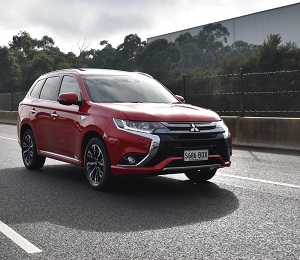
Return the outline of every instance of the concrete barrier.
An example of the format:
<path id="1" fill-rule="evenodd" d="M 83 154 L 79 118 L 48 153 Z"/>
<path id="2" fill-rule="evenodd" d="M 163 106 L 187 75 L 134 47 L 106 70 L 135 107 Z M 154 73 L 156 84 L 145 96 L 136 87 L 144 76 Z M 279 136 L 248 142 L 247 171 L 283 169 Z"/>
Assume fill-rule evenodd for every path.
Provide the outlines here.
<path id="1" fill-rule="evenodd" d="M 14 111 L 0 111 L 0 123 L 15 124 L 17 124 L 18 114 L 18 112 Z"/>
<path id="2" fill-rule="evenodd" d="M 233 139 L 233 144 L 237 145 L 259 147 L 270 148 L 294 150 L 300 151 L 300 118 L 275 118 L 253 117 L 242 117 L 224 116 L 223 118 L 232 133 Z M 4 111 L 0 111 L 0 123 L 16 124 L 18 115 L 17 112 Z"/>
<path id="3" fill-rule="evenodd" d="M 227 116 L 223 118 L 232 133 L 234 145 L 239 145 L 259 147 L 270 148 L 282 149 L 295 150 L 300 151 L 300 118 L 279 118 L 257 117 L 233 117 Z"/>

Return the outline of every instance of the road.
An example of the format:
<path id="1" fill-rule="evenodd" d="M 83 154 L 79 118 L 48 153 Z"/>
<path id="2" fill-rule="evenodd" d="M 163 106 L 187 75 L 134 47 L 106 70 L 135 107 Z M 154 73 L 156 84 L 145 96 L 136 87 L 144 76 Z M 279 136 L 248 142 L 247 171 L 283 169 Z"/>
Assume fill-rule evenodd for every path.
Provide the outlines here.
<path id="1" fill-rule="evenodd" d="M 87 183 L 82 168 L 47 159 L 45 165 L 41 171 L 32 172 L 25 169 L 22 163 L 20 149 L 16 140 L 16 126 L 2 124 L 0 128 L 0 259 L 190 259 L 300 259 L 300 153 L 258 149 L 236 148 L 232 160 L 232 167 L 220 169 L 214 178 L 206 184 L 194 185 L 183 175 L 179 174 L 160 177 L 136 178 L 126 178 L 120 180 L 114 190 L 105 193 L 92 190 Z"/>

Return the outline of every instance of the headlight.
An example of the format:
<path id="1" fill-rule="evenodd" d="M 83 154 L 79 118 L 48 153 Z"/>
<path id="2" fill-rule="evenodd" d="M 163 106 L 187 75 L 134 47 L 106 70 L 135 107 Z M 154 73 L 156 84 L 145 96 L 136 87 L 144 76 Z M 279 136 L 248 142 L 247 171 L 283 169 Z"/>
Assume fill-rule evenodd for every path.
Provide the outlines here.
<path id="1" fill-rule="evenodd" d="M 221 121 L 217 121 L 216 123 L 216 127 L 220 127 L 221 128 L 225 131 L 224 136 L 226 138 L 228 138 L 229 134 L 229 130 L 227 126 L 226 125 L 222 119 Z"/>
<path id="2" fill-rule="evenodd" d="M 157 129 L 165 128 L 166 127 L 159 122 L 150 122 L 138 121 L 134 121 L 118 119 L 114 119 L 114 121 L 118 128 L 122 128 L 120 129 L 135 131 L 145 133 L 152 133 Z"/>

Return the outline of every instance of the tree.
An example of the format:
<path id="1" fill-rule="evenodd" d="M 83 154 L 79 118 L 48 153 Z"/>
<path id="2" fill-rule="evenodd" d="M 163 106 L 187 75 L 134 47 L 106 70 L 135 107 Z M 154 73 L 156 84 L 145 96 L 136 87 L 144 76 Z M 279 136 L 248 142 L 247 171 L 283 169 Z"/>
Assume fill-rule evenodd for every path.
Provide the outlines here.
<path id="1" fill-rule="evenodd" d="M 218 69 L 221 55 L 224 49 L 224 44 L 227 43 L 227 38 L 229 35 L 227 28 L 218 23 L 212 24 L 205 25 L 201 31 L 196 36 L 192 36 L 189 32 L 181 35 L 177 37 L 175 41 L 179 47 L 182 54 L 182 59 L 181 64 L 185 70 L 189 70 L 197 68 L 206 69 Z"/>
<path id="2" fill-rule="evenodd" d="M 43 50 L 48 50 L 54 47 L 54 42 L 52 38 L 48 36 L 43 36 L 41 40 L 36 40 L 36 44 L 37 48 L 39 48 Z"/>
<path id="3" fill-rule="evenodd" d="M 6 47 L 0 47 L 0 93 L 17 91 L 19 87 L 21 80 L 21 72 L 20 67 L 17 63 L 15 58 L 11 55 L 10 50 Z"/>
<path id="4" fill-rule="evenodd" d="M 117 51 L 115 48 L 113 48 L 111 44 L 110 45 L 107 41 L 104 41 L 100 42 L 100 45 L 104 46 L 105 43 L 105 47 L 101 49 L 102 50 L 96 52 L 96 56 L 95 56 L 94 60 L 96 67 L 103 68 L 113 68 L 112 63 Z"/>
<path id="5" fill-rule="evenodd" d="M 228 29 L 218 22 L 213 24 L 209 24 L 204 26 L 202 31 L 200 31 L 197 37 L 197 42 L 199 50 L 198 58 L 199 60 L 199 65 L 204 68 L 218 68 L 219 64 L 219 59 L 222 53 L 225 43 L 227 43 L 227 38 L 229 35 Z"/>
<path id="6" fill-rule="evenodd" d="M 281 36 L 278 34 L 272 34 L 267 37 L 267 41 L 264 41 L 264 43 L 260 52 L 259 57 L 259 64 L 260 70 L 261 68 L 263 72 L 271 71 L 275 71 L 280 70 L 281 66 L 281 60 L 282 60 L 280 48 L 281 41 Z"/>
<path id="7" fill-rule="evenodd" d="M 259 51 L 261 47 L 260 45 L 255 45 L 242 41 L 236 41 L 230 46 L 225 46 L 222 53 L 220 61 L 220 67 L 219 72 L 222 74 L 232 73 L 236 73 L 242 68 L 246 69 L 246 71 L 249 71 L 247 67 L 252 63 L 251 67 L 255 66 L 256 61 L 257 63 L 258 55 Z"/>
<path id="8" fill-rule="evenodd" d="M 283 59 L 282 64 L 282 69 L 285 70 L 297 70 L 299 69 L 300 59 L 300 50 L 295 43 L 291 42 L 289 42 L 282 46 Z"/>
<path id="9" fill-rule="evenodd" d="M 54 47 L 54 42 L 52 38 L 48 36 L 44 36 L 40 39 L 35 39 L 30 36 L 30 34 L 24 31 L 22 31 L 16 35 L 14 35 L 12 40 L 9 44 L 10 48 L 10 52 L 18 65 L 19 65 L 21 76 L 21 80 L 19 83 L 19 89 L 24 90 L 28 90 L 37 77 L 44 73 L 54 70 L 59 69 L 71 67 L 78 67 L 79 63 L 78 59 L 75 55 L 71 53 L 65 54 L 60 51 L 58 47 Z"/>
<path id="10" fill-rule="evenodd" d="M 30 34 L 25 31 L 21 31 L 16 35 L 14 35 L 12 40 L 9 44 L 11 52 L 19 65 L 22 73 L 21 76 L 22 80 L 20 83 L 19 89 L 26 90 L 32 85 L 34 76 L 30 74 L 33 72 L 31 71 L 32 61 L 34 59 L 34 55 L 37 50 L 38 46 L 38 40 L 34 39 L 30 36 Z"/>
<path id="11" fill-rule="evenodd" d="M 259 54 L 259 58 L 258 69 L 263 72 L 274 71 L 286 70 L 293 69 L 299 69 L 299 65 L 300 57 L 299 48 L 295 44 L 290 42 L 282 46 L 282 37 L 278 34 L 270 34 L 267 38 L 263 45 Z"/>
<path id="12" fill-rule="evenodd" d="M 101 50 L 97 49 L 92 49 L 88 51 L 83 52 L 81 55 L 81 62 L 85 63 L 84 64 L 84 67 L 99 68 L 113 68 L 112 63 L 113 60 L 116 54 L 116 49 L 113 48 L 111 44 L 109 44 L 107 40 L 102 40 L 101 42 L 100 40 L 100 45 L 102 48 Z"/>
<path id="13" fill-rule="evenodd" d="M 197 38 L 189 33 L 188 32 L 186 33 L 181 35 L 176 38 L 175 41 L 178 45 L 180 49 L 182 55 L 182 59 L 181 61 L 182 67 L 186 70 L 197 67 L 199 64 L 199 60 L 198 55 L 199 49 L 197 45 Z"/>
<path id="14" fill-rule="evenodd" d="M 164 80 L 168 78 L 172 75 L 177 75 L 181 58 L 181 54 L 180 50 L 176 44 L 172 43 L 168 43 L 168 41 L 164 39 L 158 39 L 146 45 L 142 51 L 137 57 L 137 65 L 140 70 L 147 73 L 151 75 L 159 80 Z"/>
<path id="15" fill-rule="evenodd" d="M 36 44 L 36 40 L 35 40 L 32 38 L 31 38 L 30 34 L 25 31 L 20 31 L 18 34 L 13 36 L 12 42 L 9 43 L 10 48 L 17 56 L 18 54 L 17 53 L 21 54 L 22 57 L 27 57 L 32 54 L 33 51 Z"/>
<path id="16" fill-rule="evenodd" d="M 117 69 L 126 70 L 131 70 L 129 71 L 135 70 L 137 69 L 136 65 L 135 58 L 137 54 L 144 45 L 141 40 L 138 36 L 137 34 L 129 34 L 124 38 L 124 42 L 118 46 L 116 50 L 116 54 L 113 59 L 111 65 Z"/>

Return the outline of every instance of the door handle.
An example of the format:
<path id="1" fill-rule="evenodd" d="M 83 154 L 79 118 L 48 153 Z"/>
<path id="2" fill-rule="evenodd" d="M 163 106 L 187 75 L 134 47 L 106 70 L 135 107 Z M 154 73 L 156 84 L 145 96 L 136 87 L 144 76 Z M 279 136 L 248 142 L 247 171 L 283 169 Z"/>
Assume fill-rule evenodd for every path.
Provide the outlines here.
<path id="1" fill-rule="evenodd" d="M 35 114 L 36 112 L 35 108 L 34 108 L 30 110 L 32 114 Z"/>
<path id="2" fill-rule="evenodd" d="M 50 115 L 52 116 L 50 117 L 55 118 L 59 116 L 55 113 L 57 112 L 55 112 Z"/>

